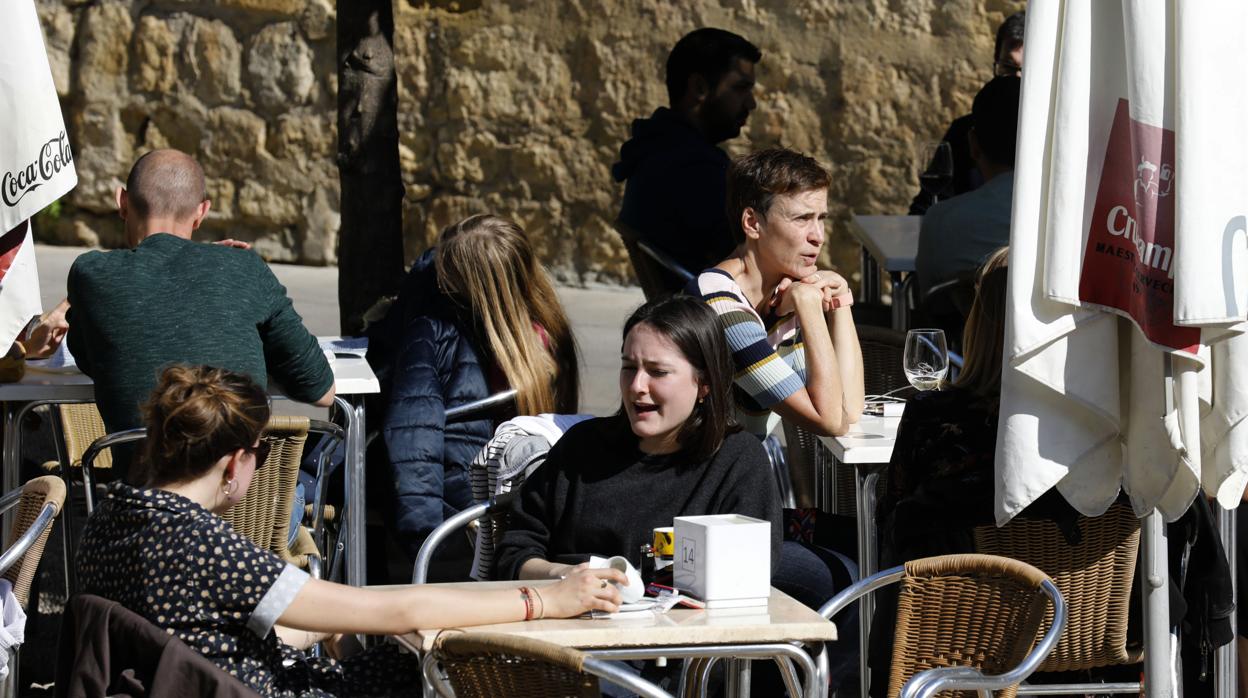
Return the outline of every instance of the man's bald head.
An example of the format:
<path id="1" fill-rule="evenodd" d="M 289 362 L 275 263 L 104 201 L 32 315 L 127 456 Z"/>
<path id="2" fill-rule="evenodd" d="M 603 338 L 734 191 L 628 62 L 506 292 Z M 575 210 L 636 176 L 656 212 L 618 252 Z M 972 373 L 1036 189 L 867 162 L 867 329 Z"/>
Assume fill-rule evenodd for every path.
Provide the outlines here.
<path id="1" fill-rule="evenodd" d="M 184 221 L 197 215 L 200 204 L 206 200 L 205 178 L 201 167 L 192 157 L 178 150 L 165 149 L 152 151 L 139 158 L 131 169 L 126 184 L 126 191 L 129 214 L 142 219 L 167 219 Z"/>

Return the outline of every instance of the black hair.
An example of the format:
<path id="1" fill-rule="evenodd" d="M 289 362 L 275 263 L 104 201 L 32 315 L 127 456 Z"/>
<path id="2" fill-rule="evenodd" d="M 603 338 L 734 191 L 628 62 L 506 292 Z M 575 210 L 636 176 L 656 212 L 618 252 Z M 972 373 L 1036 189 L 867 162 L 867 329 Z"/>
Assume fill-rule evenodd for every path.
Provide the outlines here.
<path id="1" fill-rule="evenodd" d="M 1017 76 L 998 76 L 989 81 L 979 92 L 974 99 L 972 107 L 972 123 L 975 137 L 981 151 L 986 158 L 995 163 L 1012 167 L 1015 161 L 1021 81 Z"/>
<path id="2" fill-rule="evenodd" d="M 722 326 L 716 313 L 700 299 L 682 295 L 647 302 L 633 312 L 624 325 L 623 334 L 624 339 L 635 326 L 644 324 L 659 332 L 674 344 L 693 367 L 700 383 L 708 389 L 704 399 L 695 405 L 693 412 L 683 425 L 677 437 L 681 452 L 697 462 L 709 459 L 718 451 L 727 435 L 740 430 L 735 418 L 733 387 L 734 367 Z"/>
<path id="3" fill-rule="evenodd" d="M 1025 25 L 1025 11 L 1021 11 L 1008 16 L 997 29 L 993 58 L 994 62 L 999 59 L 1003 47 L 1011 47 L 1024 43 Z"/>
<path id="4" fill-rule="evenodd" d="M 717 28 L 700 28 L 687 34 L 678 41 L 667 58 L 665 78 L 670 104 L 674 107 L 684 96 L 690 75 L 703 76 L 712 90 L 719 83 L 720 79 L 732 69 L 734 59 L 742 58 L 752 63 L 758 63 L 762 55 L 760 49 L 740 35 Z"/>

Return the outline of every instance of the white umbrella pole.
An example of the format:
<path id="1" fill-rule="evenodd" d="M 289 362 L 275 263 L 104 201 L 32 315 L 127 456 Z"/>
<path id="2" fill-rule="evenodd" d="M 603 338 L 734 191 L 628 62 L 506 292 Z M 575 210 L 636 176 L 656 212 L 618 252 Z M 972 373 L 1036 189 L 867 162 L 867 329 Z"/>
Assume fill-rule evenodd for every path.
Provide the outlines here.
<path id="1" fill-rule="evenodd" d="M 1149 698 L 1173 698 L 1175 692 L 1169 621 L 1168 552 L 1165 523 L 1158 509 L 1153 509 L 1143 518 L 1141 535 L 1143 572 L 1140 576 L 1143 603 L 1145 683 L 1145 695 Z M 1174 382 L 1171 357 L 1168 353 L 1164 356 L 1164 414 L 1170 414 L 1174 408 Z"/>
<path id="2" fill-rule="evenodd" d="M 1232 613 L 1229 617 L 1233 641 L 1218 648 L 1215 655 L 1215 668 L 1216 674 L 1215 695 L 1219 698 L 1234 698 L 1237 694 L 1237 613 Z M 1217 513 L 1219 532 L 1225 551 L 1231 579 L 1234 600 L 1239 603 L 1237 583 L 1237 542 L 1236 509 L 1224 509 L 1218 505 Z"/>
<path id="3" fill-rule="evenodd" d="M 1175 694 L 1169 625 L 1168 555 L 1165 524 L 1160 513 L 1154 508 L 1142 521 L 1143 572 L 1140 576 L 1144 606 L 1143 619 L 1144 623 L 1145 695 L 1149 698 L 1172 698 Z"/>

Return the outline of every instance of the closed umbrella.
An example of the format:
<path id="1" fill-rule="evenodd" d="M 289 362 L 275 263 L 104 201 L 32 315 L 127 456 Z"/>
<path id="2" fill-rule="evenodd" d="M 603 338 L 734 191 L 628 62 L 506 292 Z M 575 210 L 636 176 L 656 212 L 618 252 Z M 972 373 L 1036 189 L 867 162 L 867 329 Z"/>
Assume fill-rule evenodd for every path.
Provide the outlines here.
<path id="1" fill-rule="evenodd" d="M 41 312 L 37 272 L 28 220 L 77 184 L 72 155 L 33 0 L 9 0 L 0 4 L 0 125 L 0 231 L 0 315 L 0 355 L 5 350 L 30 318 Z"/>
<path id="2" fill-rule="evenodd" d="M 1248 9 L 1238 0 L 1179 2 L 1172 0 L 1032 0 L 1028 8 L 1011 242 L 1010 278 L 997 465 L 996 517 L 1002 524 L 1054 486 L 1082 514 L 1099 515 L 1125 490 L 1138 516 L 1156 510 L 1167 520 L 1178 519 L 1202 489 L 1234 507 L 1248 477 L 1243 416 L 1248 415 L 1248 362 L 1241 324 L 1248 310 L 1244 218 L 1248 208 L 1248 149 L 1243 132 L 1248 120 L 1248 71 L 1242 41 L 1248 27 Z M 1145 573 L 1154 577 L 1165 565 L 1152 564 Z"/>

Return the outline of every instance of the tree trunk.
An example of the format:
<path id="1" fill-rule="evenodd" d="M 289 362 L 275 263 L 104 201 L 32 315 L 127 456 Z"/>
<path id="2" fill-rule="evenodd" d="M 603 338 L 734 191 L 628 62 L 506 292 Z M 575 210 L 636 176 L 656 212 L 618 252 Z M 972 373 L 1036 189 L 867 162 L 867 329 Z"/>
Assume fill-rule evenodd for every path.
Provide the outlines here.
<path id="1" fill-rule="evenodd" d="M 394 24 L 391 0 L 337 0 L 338 114 L 338 163 L 341 185 L 341 225 L 338 242 L 340 327 L 344 336 L 361 333 L 364 313 L 383 296 L 397 294 L 404 270 L 401 205 L 404 193 L 398 157 L 397 88 L 393 43 Z"/>

